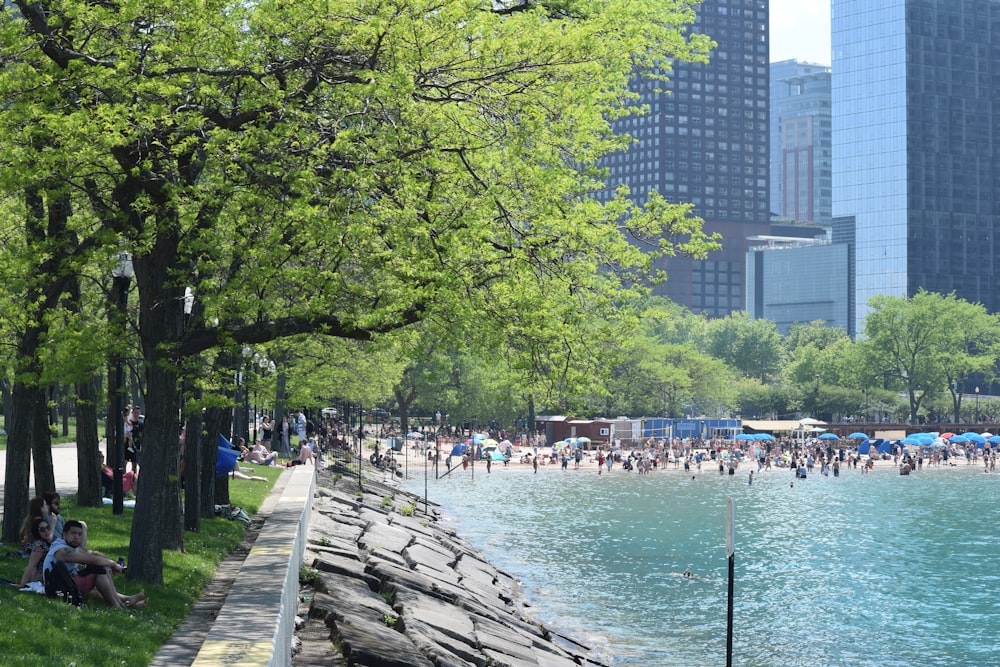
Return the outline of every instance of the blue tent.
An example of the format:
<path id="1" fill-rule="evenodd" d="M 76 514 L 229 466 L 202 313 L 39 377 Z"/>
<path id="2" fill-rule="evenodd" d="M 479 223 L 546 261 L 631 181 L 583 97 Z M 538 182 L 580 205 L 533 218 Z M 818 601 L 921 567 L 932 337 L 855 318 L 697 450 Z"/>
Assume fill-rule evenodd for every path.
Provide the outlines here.
<path id="1" fill-rule="evenodd" d="M 468 446 L 464 444 L 456 444 L 453 448 L 451 452 L 451 456 L 460 456 L 465 454 L 468 449 Z"/>
<path id="2" fill-rule="evenodd" d="M 239 454 L 240 453 L 233 449 L 231 443 L 221 434 L 218 435 L 218 449 L 216 467 L 216 477 L 220 477 L 225 475 L 232 471 L 236 464 Z"/>

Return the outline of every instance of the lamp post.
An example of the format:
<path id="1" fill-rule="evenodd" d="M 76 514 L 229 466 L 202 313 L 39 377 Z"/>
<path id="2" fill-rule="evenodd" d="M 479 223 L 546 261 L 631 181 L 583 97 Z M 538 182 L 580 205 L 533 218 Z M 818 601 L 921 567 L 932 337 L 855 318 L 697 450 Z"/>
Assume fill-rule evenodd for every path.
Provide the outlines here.
<path id="1" fill-rule="evenodd" d="M 980 387 L 976 385 L 975 389 L 976 397 L 976 416 L 975 420 L 978 424 L 980 419 L 979 406 L 979 401 Z"/>
<path id="2" fill-rule="evenodd" d="M 123 400 L 124 378 L 124 359 L 121 351 L 115 351 L 115 385 L 114 389 L 115 419 L 114 427 L 115 449 L 113 479 L 112 508 L 113 515 L 119 516 L 123 515 L 124 492 L 123 487 L 124 465 L 124 411 Z M 130 281 L 135 274 L 131 256 L 127 251 L 121 251 L 116 255 L 117 265 L 112 269 L 115 303 L 119 318 L 118 324 L 119 344 L 124 340 L 127 311 L 127 298 Z"/>

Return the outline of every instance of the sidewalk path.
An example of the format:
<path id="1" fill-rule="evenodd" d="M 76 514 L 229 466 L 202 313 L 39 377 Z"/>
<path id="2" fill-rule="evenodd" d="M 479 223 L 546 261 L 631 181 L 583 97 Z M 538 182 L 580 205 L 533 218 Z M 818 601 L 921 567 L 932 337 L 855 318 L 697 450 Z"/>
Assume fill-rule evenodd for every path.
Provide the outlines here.
<path id="1" fill-rule="evenodd" d="M 75 443 L 65 443 L 52 446 L 52 455 L 56 490 L 62 495 L 75 494 L 78 488 L 77 459 L 77 448 Z M 6 478 L 6 449 L 0 452 L 0 513 L 2 513 L 5 490 L 4 486 Z M 34 497 L 34 464 L 32 468 L 29 480 L 29 495 Z"/>

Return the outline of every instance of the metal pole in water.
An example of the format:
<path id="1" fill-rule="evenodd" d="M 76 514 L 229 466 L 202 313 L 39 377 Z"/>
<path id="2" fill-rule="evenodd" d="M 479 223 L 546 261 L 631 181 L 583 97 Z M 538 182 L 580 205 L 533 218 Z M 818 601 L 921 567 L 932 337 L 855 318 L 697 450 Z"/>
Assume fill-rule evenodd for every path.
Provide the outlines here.
<path id="1" fill-rule="evenodd" d="M 734 547 L 735 533 L 735 503 L 732 497 L 727 497 L 727 517 L 726 530 L 728 565 L 728 573 L 729 577 L 728 584 L 727 627 L 727 656 L 726 663 L 727 667 L 732 667 L 733 629 L 734 591 L 735 551 Z"/>

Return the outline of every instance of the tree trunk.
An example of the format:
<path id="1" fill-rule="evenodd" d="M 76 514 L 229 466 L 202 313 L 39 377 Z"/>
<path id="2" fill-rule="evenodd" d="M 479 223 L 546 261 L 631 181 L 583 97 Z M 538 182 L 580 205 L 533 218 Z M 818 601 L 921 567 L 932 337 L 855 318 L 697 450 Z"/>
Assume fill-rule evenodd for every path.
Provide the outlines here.
<path id="1" fill-rule="evenodd" d="M 106 444 L 106 459 L 109 466 L 113 467 L 115 464 L 113 457 L 116 433 L 115 428 L 116 420 L 124 418 L 117 414 L 116 402 L 113 395 L 117 380 L 114 365 L 109 359 L 105 377 L 105 386 L 108 390 L 107 395 L 108 399 L 106 403 L 104 427 L 104 440 Z"/>
<path id="2" fill-rule="evenodd" d="M 36 394 L 36 399 L 32 402 L 33 408 L 32 420 L 33 424 L 31 440 L 34 477 L 35 485 L 35 495 L 41 495 L 47 492 L 56 490 L 52 456 L 52 436 L 50 428 L 47 392 L 43 387 L 30 390 Z"/>
<path id="3" fill-rule="evenodd" d="M 148 254 L 133 259 L 139 294 L 139 330 L 148 400 L 144 430 L 141 474 L 131 532 L 128 575 L 130 580 L 159 585 L 163 583 L 163 549 L 182 549 L 184 537 L 178 469 L 179 449 L 177 421 L 180 409 L 178 389 L 178 361 L 172 353 L 183 332 L 183 289 L 168 284 L 171 267 L 177 256 L 178 237 L 175 230 L 161 233 Z"/>
<path id="4" fill-rule="evenodd" d="M 26 386 L 19 382 L 15 382 L 11 396 L 11 409 L 7 416 L 6 426 L 8 434 L 7 438 L 4 501 L 3 542 L 13 544 L 20 544 L 20 525 L 27 512 L 29 499 L 29 483 L 31 460 L 31 435 L 32 411 L 29 404 L 32 397 Z"/>
<path id="5" fill-rule="evenodd" d="M 62 419 L 62 436 L 66 438 L 69 434 L 69 419 L 71 411 L 71 394 L 67 387 L 61 389 Z"/>
<path id="6" fill-rule="evenodd" d="M 97 421 L 97 384 L 100 380 L 96 377 L 77 384 L 76 413 L 76 433 L 78 476 L 78 484 L 77 503 L 82 506 L 98 507 L 102 506 L 102 495 L 100 454 Z"/>
<path id="7" fill-rule="evenodd" d="M 202 488 L 203 516 L 214 516 L 214 505 L 222 505 L 229 504 L 228 475 L 216 477 L 216 466 L 219 443 L 218 435 L 229 432 L 230 426 L 231 412 L 217 407 L 206 409 L 205 418 L 206 425 L 205 432 L 205 446 L 202 453 L 203 477 Z"/>
<path id="8" fill-rule="evenodd" d="M 65 259 L 76 250 L 76 244 L 49 242 L 64 238 L 66 221 L 70 212 L 68 200 L 65 196 L 50 197 L 47 211 L 43 190 L 34 187 L 24 193 L 28 214 L 25 221 L 25 241 L 31 249 L 44 245 L 44 251 L 39 253 L 38 262 L 23 300 L 29 307 L 25 314 L 28 324 L 18 342 L 15 363 L 16 377 L 31 380 L 16 379 L 11 394 L 11 409 L 8 427 L 7 462 L 5 474 L 3 541 L 18 543 L 20 525 L 28 506 L 28 488 L 33 454 L 36 494 L 55 490 L 45 389 L 37 384 L 43 369 L 38 354 L 45 329 L 43 314 L 57 303 L 67 279 L 74 272 L 62 270 Z"/>
<path id="9" fill-rule="evenodd" d="M 284 358 L 279 358 L 275 361 L 280 365 L 276 379 L 276 389 L 274 418 L 275 422 L 275 431 L 277 431 L 277 424 L 285 417 L 286 408 L 285 404 L 286 394 L 287 376 L 284 370 Z M 272 443 L 272 450 L 276 448 Z"/>
<path id="10" fill-rule="evenodd" d="M 3 425 L 6 430 L 9 425 L 9 416 L 11 412 L 11 385 L 9 381 L 4 379 L 0 381 L 0 401 L 2 401 Z"/>
<path id="11" fill-rule="evenodd" d="M 77 496 L 77 505 L 95 507 L 102 506 L 102 495 L 100 455 L 97 421 L 97 409 L 100 378 L 95 376 L 88 379 L 77 382 L 75 388 L 75 402 L 78 489 Z M 78 315 L 81 311 L 81 294 L 79 280 L 74 277 L 67 284 L 68 293 L 67 308 Z M 69 393 L 67 390 L 64 411 L 64 423 L 69 411 Z"/>
<path id="12" fill-rule="evenodd" d="M 528 395 L 528 422 L 525 426 L 528 433 L 533 436 L 535 435 L 536 418 L 535 411 L 535 407 L 533 395 Z"/>
<path id="13" fill-rule="evenodd" d="M 184 478 L 183 482 L 184 496 L 185 529 L 194 532 L 200 532 L 202 512 L 202 495 L 201 472 L 203 468 L 202 461 L 202 453 L 204 444 L 202 415 L 198 399 L 190 402 L 191 408 L 187 410 L 186 421 L 184 452 Z M 195 389 L 193 393 L 199 400 L 201 396 L 201 389 Z M 185 395 L 182 399 L 182 405 L 189 404 Z"/>

